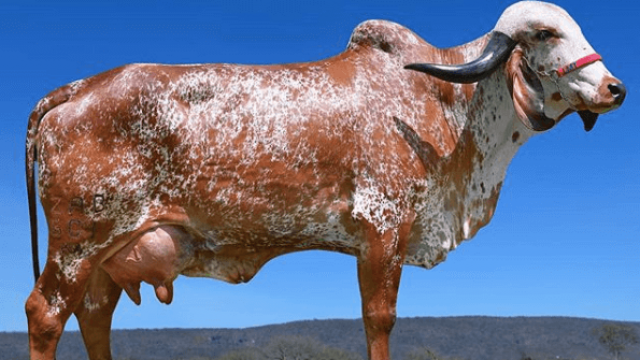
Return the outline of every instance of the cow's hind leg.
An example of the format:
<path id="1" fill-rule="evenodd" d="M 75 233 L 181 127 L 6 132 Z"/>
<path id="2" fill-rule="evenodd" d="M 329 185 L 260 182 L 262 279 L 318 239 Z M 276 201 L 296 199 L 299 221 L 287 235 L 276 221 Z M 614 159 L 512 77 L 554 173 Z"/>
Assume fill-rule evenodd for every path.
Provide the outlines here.
<path id="1" fill-rule="evenodd" d="M 44 269 L 28 299 L 26 305 L 26 311 L 28 319 L 30 354 L 30 360 L 42 360 L 55 359 L 55 354 L 58 342 L 63 330 L 64 324 L 66 320 L 60 313 L 59 302 L 60 304 L 59 292 L 57 289 L 59 285 L 55 275 L 56 270 L 52 268 L 51 264 L 47 263 Z"/>
<path id="2" fill-rule="evenodd" d="M 112 319 L 113 313 L 121 294 L 122 290 L 102 268 L 97 268 L 91 276 L 88 283 L 86 292 L 82 300 L 76 309 L 75 312 L 90 360 L 111 360 L 110 338 Z"/>
<path id="3" fill-rule="evenodd" d="M 358 274 L 362 303 L 363 320 L 366 333 L 369 360 L 389 360 L 389 336 L 396 320 L 396 305 L 397 295 L 403 264 L 409 226 L 405 225 L 397 229 L 388 230 L 382 233 L 378 232 L 374 227 L 370 226 L 366 233 L 366 245 L 358 257 Z"/>
<path id="4" fill-rule="evenodd" d="M 59 265 L 60 261 L 55 261 L 50 258 L 27 301 L 26 306 L 26 311 L 28 319 L 30 351 L 30 360 L 50 360 L 55 359 L 56 349 L 65 324 L 81 300 L 84 293 L 91 267 L 89 259 L 79 259 L 70 263 L 65 263 L 65 271 L 61 270 Z"/>

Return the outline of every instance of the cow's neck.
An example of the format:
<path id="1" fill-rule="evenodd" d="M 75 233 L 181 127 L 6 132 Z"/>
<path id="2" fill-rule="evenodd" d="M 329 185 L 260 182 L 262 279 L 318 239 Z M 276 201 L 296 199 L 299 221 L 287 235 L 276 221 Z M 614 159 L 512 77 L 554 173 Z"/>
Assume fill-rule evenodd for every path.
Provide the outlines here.
<path id="1" fill-rule="evenodd" d="M 458 139 L 456 147 L 443 165 L 449 167 L 442 172 L 448 175 L 442 180 L 453 185 L 443 186 L 456 194 L 443 194 L 445 201 L 453 202 L 457 217 L 460 221 L 457 231 L 459 240 L 471 238 L 480 228 L 488 223 L 494 213 L 500 190 L 509 164 L 519 148 L 532 134 L 516 117 L 511 101 L 511 97 L 506 84 L 503 71 L 498 70 L 490 77 L 478 83 L 476 90 L 468 108 L 467 119 Z"/>

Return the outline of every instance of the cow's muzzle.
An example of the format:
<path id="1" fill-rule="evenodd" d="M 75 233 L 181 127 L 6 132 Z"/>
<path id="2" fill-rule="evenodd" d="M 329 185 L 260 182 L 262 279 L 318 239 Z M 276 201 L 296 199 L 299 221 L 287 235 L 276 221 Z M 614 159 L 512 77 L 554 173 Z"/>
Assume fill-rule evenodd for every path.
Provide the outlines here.
<path id="1" fill-rule="evenodd" d="M 578 111 L 578 113 L 584 124 L 584 129 L 588 131 L 592 130 L 596 122 L 599 115 L 600 114 L 613 110 L 622 105 L 626 96 L 626 88 L 623 83 L 617 80 L 606 81 L 601 87 L 598 92 L 598 96 L 599 100 L 597 104 L 590 109 Z"/>

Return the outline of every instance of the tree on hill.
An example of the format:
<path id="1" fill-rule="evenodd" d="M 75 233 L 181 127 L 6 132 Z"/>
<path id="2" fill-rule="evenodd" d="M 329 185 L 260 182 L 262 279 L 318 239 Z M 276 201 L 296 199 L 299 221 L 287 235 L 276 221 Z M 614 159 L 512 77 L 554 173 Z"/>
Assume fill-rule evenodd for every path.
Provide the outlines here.
<path id="1" fill-rule="evenodd" d="M 594 334 L 598 336 L 599 343 L 603 345 L 612 356 L 616 360 L 620 359 L 621 353 L 625 351 L 627 347 L 638 343 L 638 336 L 635 329 L 633 327 L 626 325 L 611 323 L 606 323 L 602 327 L 594 329 Z"/>

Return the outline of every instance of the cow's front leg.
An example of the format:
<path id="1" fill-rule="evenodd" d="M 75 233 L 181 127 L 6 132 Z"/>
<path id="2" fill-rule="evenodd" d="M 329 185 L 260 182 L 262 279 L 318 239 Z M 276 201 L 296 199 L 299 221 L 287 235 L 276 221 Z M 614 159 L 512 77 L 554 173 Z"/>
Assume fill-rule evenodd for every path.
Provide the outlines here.
<path id="1" fill-rule="evenodd" d="M 90 360 L 111 360 L 110 338 L 112 319 L 113 314 L 122 291 L 122 288 L 116 284 L 106 272 L 102 268 L 98 268 L 91 276 L 83 299 L 80 303 L 75 312 Z"/>
<path id="2" fill-rule="evenodd" d="M 368 354 L 370 360 L 389 360 L 389 336 L 396 319 L 396 301 L 405 253 L 407 240 L 410 224 L 406 224 L 396 229 L 388 230 L 382 233 L 378 232 L 374 227 L 370 226 L 366 232 L 366 243 L 358 257 L 358 273 L 362 304 L 363 320 L 367 338 Z"/>

